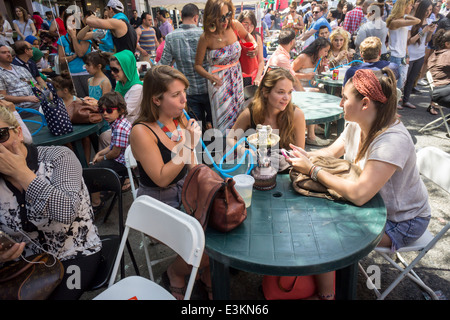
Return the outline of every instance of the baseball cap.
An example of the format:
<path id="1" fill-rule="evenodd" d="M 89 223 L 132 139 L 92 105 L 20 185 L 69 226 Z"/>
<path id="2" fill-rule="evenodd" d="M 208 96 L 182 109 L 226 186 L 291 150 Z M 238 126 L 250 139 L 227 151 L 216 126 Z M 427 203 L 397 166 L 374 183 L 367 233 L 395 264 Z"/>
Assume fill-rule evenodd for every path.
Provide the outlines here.
<path id="1" fill-rule="evenodd" d="M 124 11 L 124 7 L 122 3 L 118 0 L 109 0 L 107 4 L 107 8 L 108 7 L 118 10 L 122 12 Z"/>

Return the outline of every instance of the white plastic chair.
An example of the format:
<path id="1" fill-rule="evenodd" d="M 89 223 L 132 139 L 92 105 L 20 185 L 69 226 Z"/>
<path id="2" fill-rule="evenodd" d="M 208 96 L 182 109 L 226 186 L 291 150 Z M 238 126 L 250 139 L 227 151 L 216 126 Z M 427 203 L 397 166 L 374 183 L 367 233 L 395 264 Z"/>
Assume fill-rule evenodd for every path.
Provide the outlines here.
<path id="1" fill-rule="evenodd" d="M 418 275 L 414 272 L 413 268 L 426 254 L 443 236 L 450 229 L 450 223 L 448 223 L 434 236 L 427 230 L 419 239 L 410 245 L 399 249 L 395 253 L 400 262 L 403 264 L 404 268 L 398 264 L 388 255 L 393 253 L 390 248 L 378 247 L 373 250 L 379 254 L 401 272 L 401 273 L 382 294 L 372 283 L 371 288 L 376 293 L 378 300 L 383 300 L 406 276 L 420 286 L 430 295 L 433 300 L 439 300 L 435 292 L 422 281 Z M 450 155 L 435 147 L 427 147 L 417 151 L 417 163 L 420 173 L 432 181 L 450 194 Z M 400 254 L 400 252 L 414 252 L 418 252 L 416 258 L 408 265 L 406 261 Z M 371 285 L 371 281 L 363 268 L 360 264 L 359 267 L 368 280 L 367 284 Z"/>
<path id="2" fill-rule="evenodd" d="M 427 124 L 418 131 L 419 132 L 423 132 L 423 131 L 436 129 L 444 124 L 446 128 L 448 136 L 450 137 L 450 129 L 447 123 L 447 122 L 450 118 L 450 114 L 445 115 L 443 109 L 439 104 L 435 103 L 434 107 L 438 109 L 440 113 L 441 117 Z M 432 76 L 430 71 L 427 71 L 426 76 L 427 79 L 429 84 L 430 90 L 430 92 L 431 96 L 434 89 L 434 85 Z"/>
<path id="3" fill-rule="evenodd" d="M 132 170 L 137 167 L 137 162 L 133 155 L 130 144 L 126 149 L 124 154 L 125 158 L 125 161 L 129 179 L 130 181 L 133 198 L 135 200 L 137 196 L 137 190 L 134 183 L 134 178 Z M 153 269 L 151 268 L 155 265 L 166 260 L 173 259 L 177 255 L 172 255 L 159 259 L 152 261 L 148 249 L 147 242 L 147 238 L 142 232 L 142 241 L 150 278 L 153 282 L 154 280 Z M 150 244 L 154 243 L 150 238 L 149 240 Z"/>
<path id="4" fill-rule="evenodd" d="M 205 242 L 204 232 L 199 222 L 194 218 L 176 209 L 149 196 L 144 195 L 136 199 L 133 203 L 129 211 L 123 236 L 110 280 L 108 288 L 93 299 L 96 300 L 160 300 L 175 299 L 169 292 L 159 285 L 154 282 L 142 277 L 136 276 L 127 277 L 114 284 L 120 262 L 129 233 L 131 229 L 139 231 L 159 240 L 167 245 L 180 255 L 192 268 L 184 298 L 186 300 L 190 299 L 195 280 L 204 250 Z"/>

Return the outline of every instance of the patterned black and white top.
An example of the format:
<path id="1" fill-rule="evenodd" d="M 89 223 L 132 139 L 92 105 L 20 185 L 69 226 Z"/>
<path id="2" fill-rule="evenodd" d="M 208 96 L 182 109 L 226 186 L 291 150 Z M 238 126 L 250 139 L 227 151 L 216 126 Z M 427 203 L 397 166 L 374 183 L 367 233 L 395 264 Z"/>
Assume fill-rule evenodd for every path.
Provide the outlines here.
<path id="1" fill-rule="evenodd" d="M 66 260 L 81 255 L 86 256 L 100 251 L 101 243 L 96 227 L 93 222 L 93 214 L 89 194 L 82 177 L 82 168 L 79 161 L 73 152 L 67 148 L 58 146 L 42 147 L 27 146 L 28 150 L 27 161 L 28 167 L 34 171 L 37 176 L 30 184 L 26 191 L 21 193 L 0 176 L 0 229 L 9 235 L 18 242 L 26 242 L 24 256 L 39 253 L 41 248 L 34 244 L 30 240 L 54 254 L 61 260 Z M 38 230 L 31 232 L 24 226 L 20 208 L 23 201 L 26 212 L 26 217 Z"/>

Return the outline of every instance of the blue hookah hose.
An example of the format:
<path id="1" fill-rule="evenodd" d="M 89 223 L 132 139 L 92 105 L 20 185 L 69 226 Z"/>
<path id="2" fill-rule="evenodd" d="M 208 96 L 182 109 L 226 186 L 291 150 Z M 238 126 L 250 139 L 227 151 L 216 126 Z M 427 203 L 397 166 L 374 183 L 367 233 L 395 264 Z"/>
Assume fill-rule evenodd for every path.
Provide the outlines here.
<path id="1" fill-rule="evenodd" d="M 222 168 L 223 163 L 227 156 L 236 150 L 237 146 L 247 141 L 247 137 L 243 137 L 234 145 L 232 149 L 227 152 L 222 158 L 218 166 L 215 162 L 205 144 L 201 137 L 200 141 L 205 152 L 214 167 L 222 176 L 231 178 L 234 177 L 228 174 L 228 173 L 232 172 L 238 169 L 244 162 L 247 155 L 249 159 L 249 167 L 246 174 L 250 174 L 254 166 L 253 157 L 252 153 L 247 148 L 244 154 L 235 167 L 228 169 Z M 185 110 L 183 110 L 184 114 L 188 121 L 191 119 Z M 256 148 L 253 145 L 249 144 L 250 148 L 254 151 L 257 152 Z"/>
<path id="2" fill-rule="evenodd" d="M 314 71 L 315 73 L 320 63 L 322 58 L 320 58 L 314 69 Z M 312 87 L 313 87 L 311 83 L 311 80 L 309 80 L 309 86 Z"/>

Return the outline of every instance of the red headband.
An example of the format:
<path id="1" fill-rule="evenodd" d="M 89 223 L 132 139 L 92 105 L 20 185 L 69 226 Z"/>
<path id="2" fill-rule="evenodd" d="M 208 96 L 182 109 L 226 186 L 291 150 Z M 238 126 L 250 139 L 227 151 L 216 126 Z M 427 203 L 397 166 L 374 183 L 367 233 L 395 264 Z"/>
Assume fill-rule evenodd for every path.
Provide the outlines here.
<path id="1" fill-rule="evenodd" d="M 371 99 L 382 103 L 386 103 L 388 99 L 383 92 L 379 81 L 372 70 L 368 69 L 360 69 L 355 72 L 353 77 L 352 82 L 358 92 L 367 97 Z"/>

